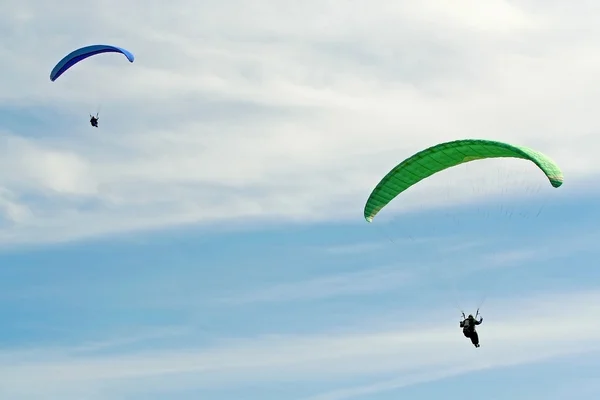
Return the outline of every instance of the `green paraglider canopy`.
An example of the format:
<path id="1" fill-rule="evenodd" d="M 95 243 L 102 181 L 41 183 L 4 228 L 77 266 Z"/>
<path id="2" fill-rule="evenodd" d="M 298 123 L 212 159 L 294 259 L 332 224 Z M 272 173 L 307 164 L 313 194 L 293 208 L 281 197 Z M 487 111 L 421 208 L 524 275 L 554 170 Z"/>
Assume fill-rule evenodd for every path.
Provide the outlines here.
<path id="1" fill-rule="evenodd" d="M 563 184 L 563 175 L 558 165 L 542 153 L 528 148 L 495 141 L 474 139 L 465 139 L 439 144 L 417 153 L 399 164 L 382 179 L 372 192 L 365 206 L 364 215 L 367 222 L 371 222 L 378 212 L 402 192 L 422 180 L 445 169 L 476 160 L 491 158 L 518 158 L 531 161 L 545 174 L 553 187 L 558 188 Z"/>

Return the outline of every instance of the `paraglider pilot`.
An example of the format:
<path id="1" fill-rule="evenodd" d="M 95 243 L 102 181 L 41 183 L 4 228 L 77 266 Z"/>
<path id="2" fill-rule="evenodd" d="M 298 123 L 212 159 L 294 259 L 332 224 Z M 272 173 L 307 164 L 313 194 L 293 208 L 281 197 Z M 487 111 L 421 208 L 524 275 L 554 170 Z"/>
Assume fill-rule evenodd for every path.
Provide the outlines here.
<path id="1" fill-rule="evenodd" d="M 471 341 L 476 348 L 480 347 L 478 334 L 475 329 L 475 326 L 481 324 L 483 320 L 482 316 L 478 322 L 473 316 L 474 315 L 470 315 L 466 318 L 460 322 L 460 327 L 463 328 L 463 332 L 464 336 L 471 339 Z M 464 313 L 463 316 L 464 318 Z"/>
<path id="2" fill-rule="evenodd" d="M 91 115 L 90 116 L 90 122 L 91 126 L 98 128 L 98 119 L 99 121 L 98 115 L 95 116 Z"/>

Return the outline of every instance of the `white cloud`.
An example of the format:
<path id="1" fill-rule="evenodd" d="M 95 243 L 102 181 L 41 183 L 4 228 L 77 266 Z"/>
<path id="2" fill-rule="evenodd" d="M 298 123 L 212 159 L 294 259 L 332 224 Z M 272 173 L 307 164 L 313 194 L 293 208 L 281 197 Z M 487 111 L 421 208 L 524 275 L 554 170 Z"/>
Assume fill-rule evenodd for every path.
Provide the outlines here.
<path id="1" fill-rule="evenodd" d="M 28 206 L 21 203 L 19 201 L 16 197 L 15 193 L 7 190 L 0 190 L 0 208 L 4 217 L 4 219 L 12 223 L 19 223 L 31 219 L 32 215 L 31 211 Z"/>
<path id="2" fill-rule="evenodd" d="M 254 303 L 281 302 L 304 300 L 312 300 L 380 293 L 426 281 L 428 285 L 442 285 L 437 288 L 448 292 L 453 303 L 470 304 L 474 306 L 482 306 L 490 293 L 483 294 L 479 289 L 473 293 L 459 292 L 460 283 L 465 277 L 480 274 L 487 269 L 521 266 L 525 264 L 567 257 L 575 253 L 594 251 L 600 233 L 592 231 L 587 233 L 571 232 L 566 230 L 557 235 L 541 235 L 532 239 L 527 247 L 514 246 L 503 248 L 505 244 L 501 237 L 490 237 L 485 240 L 473 240 L 465 241 L 460 238 L 434 237 L 426 237 L 415 240 L 416 243 L 431 245 L 435 250 L 444 253 L 470 250 L 461 258 L 453 256 L 450 269 L 447 262 L 434 262 L 420 261 L 415 264 L 408 263 L 378 268 L 370 267 L 356 271 L 323 276 L 290 282 L 274 282 L 241 294 L 236 290 L 236 294 L 219 298 L 219 302 L 234 305 Z M 358 252 L 373 250 L 380 251 L 374 242 L 329 247 L 324 249 L 336 255 L 354 255 Z M 437 246 L 436 242 L 446 244 Z M 484 247 L 487 243 L 494 246 Z M 412 240 L 408 244 L 416 245 Z M 456 246 L 452 240 L 459 242 Z M 495 250 L 498 246 L 503 250 Z"/>
<path id="3" fill-rule="evenodd" d="M 513 250 L 497 252 L 487 255 L 486 261 L 494 265 L 520 264 L 520 263 L 538 258 L 541 252 L 537 249 L 533 249 L 525 249 Z"/>
<path id="4" fill-rule="evenodd" d="M 0 54 L 5 72 L 0 79 L 0 103 L 18 114 L 20 107 L 47 107 L 56 115 L 38 132 L 13 128 L 1 138 L 7 145 L 0 175 L 0 187 L 13 192 L 34 218 L 18 221 L 0 231 L 2 242 L 54 241 L 183 223 L 219 221 L 246 218 L 261 220 L 284 218 L 300 221 L 330 218 L 361 218 L 363 204 L 375 183 L 397 162 L 426 145 L 462 137 L 495 138 L 538 148 L 552 156 L 564 168 L 567 182 L 559 191 L 569 191 L 572 183 L 598 173 L 595 104 L 599 101 L 595 78 L 600 63 L 599 32 L 583 2 L 571 7 L 568 13 L 555 8 L 528 9 L 522 4 L 497 0 L 484 3 L 464 0 L 456 4 L 433 0 L 415 6 L 413 1 L 304 2 L 278 1 L 174 1 L 167 6 L 137 1 L 65 2 L 60 11 L 48 3 L 32 1 L 8 1 L 0 18 L 0 29 L 12 40 L 1 44 Z M 524 163 L 501 161 L 468 170 L 469 182 L 465 182 L 465 170 L 447 172 L 406 193 L 403 210 L 462 202 L 502 191 L 524 192 L 516 182 L 543 182 L 545 193 L 555 194 L 538 171 Z M 50 84 L 48 74 L 54 62 L 73 47 L 101 40 L 131 48 L 138 57 L 133 65 L 113 54 L 93 59 Z M 511 170 L 510 182 L 482 184 L 500 166 Z M 84 118 L 101 103 L 101 129 L 92 131 Z M 578 25 L 580 34 L 556 35 L 571 25 Z M 471 191 L 473 181 L 486 190 Z M 59 125 L 73 130 L 56 132 Z"/>
<path id="5" fill-rule="evenodd" d="M 339 255 L 349 255 L 375 251 L 379 250 L 387 246 L 387 243 L 379 241 L 381 242 L 361 243 L 357 243 L 345 245 L 341 245 L 331 246 L 325 249 L 327 253 Z"/>
<path id="6" fill-rule="evenodd" d="M 105 398 L 117 398 L 124 392 L 157 392 L 173 385 L 188 389 L 234 387 L 251 382 L 257 384 L 267 380 L 271 383 L 290 381 L 301 382 L 337 382 L 341 379 L 351 380 L 359 376 L 377 378 L 380 373 L 389 376 L 397 375 L 398 379 L 358 388 L 345 389 L 315 398 L 337 400 L 400 387 L 422 381 L 425 375 L 434 379 L 453 374 L 541 361 L 564 355 L 600 351 L 600 322 L 591 316 L 600 313 L 600 292 L 552 294 L 504 302 L 503 309 L 488 309 L 484 323 L 479 328 L 482 344 L 481 349 L 473 349 L 454 323 L 432 323 L 430 317 L 417 321 L 403 321 L 421 327 L 378 331 L 375 325 L 361 332 L 323 333 L 306 336 L 270 336 L 224 341 L 211 348 L 174 348 L 170 350 L 129 351 L 127 355 L 110 354 L 96 355 L 77 352 L 80 346 L 70 349 L 29 349 L 21 351 L 3 351 L 0 355 L 0 381 L 1 393 L 11 398 L 28 395 L 41 399 L 72 395 L 86 387 L 90 393 L 103 394 Z"/>
<path id="7" fill-rule="evenodd" d="M 349 244 L 342 244 L 329 246 L 322 248 L 326 253 L 343 256 L 350 256 L 363 253 L 376 252 L 389 249 L 391 244 L 394 246 L 412 247 L 420 245 L 424 245 L 434 247 L 436 251 L 445 252 L 459 252 L 479 248 L 491 243 L 491 240 L 484 240 L 480 239 L 474 240 L 466 236 L 459 236 L 455 235 L 445 236 L 440 236 L 394 237 L 380 225 L 376 226 L 381 230 L 382 235 L 380 241 L 368 242 L 357 242 Z"/>
<path id="8" fill-rule="evenodd" d="M 502 266 L 517 265 L 527 261 L 534 260 L 538 261 L 563 258 L 578 252 L 588 251 L 592 252 L 596 250 L 596 246 L 600 237 L 600 232 L 594 230 L 583 233 L 566 228 L 561 230 L 559 235 L 540 236 L 532 240 L 531 244 L 525 247 L 506 249 L 489 253 L 483 256 L 483 261 L 490 266 Z"/>
<path id="9" fill-rule="evenodd" d="M 281 283 L 245 294 L 237 295 L 220 299 L 226 303 L 237 304 L 264 302 L 275 302 L 313 299 L 321 299 L 347 295 L 351 295 L 380 292 L 397 288 L 409 284 L 412 280 L 413 274 L 408 272 L 409 268 L 397 266 L 382 268 L 370 268 L 366 270 L 316 278 L 305 281 L 288 283 Z"/>
<path id="10" fill-rule="evenodd" d="M 173 337 L 180 337 L 190 333 L 189 329 L 181 327 L 161 327 L 157 328 L 147 327 L 143 329 L 139 328 L 135 330 L 139 332 L 122 332 L 116 337 L 104 340 L 89 342 L 77 347 L 73 347 L 69 350 L 74 354 L 81 353 L 86 353 L 90 354 L 107 350 L 113 350 L 116 348 L 125 348 L 129 345 Z"/>

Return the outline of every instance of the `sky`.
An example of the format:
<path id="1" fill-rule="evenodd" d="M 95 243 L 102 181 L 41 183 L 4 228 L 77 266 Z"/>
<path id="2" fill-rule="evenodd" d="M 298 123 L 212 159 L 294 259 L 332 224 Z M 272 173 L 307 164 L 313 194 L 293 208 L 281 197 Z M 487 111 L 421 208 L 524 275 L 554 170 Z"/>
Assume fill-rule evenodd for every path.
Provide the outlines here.
<path id="1" fill-rule="evenodd" d="M 374 400 L 459 398 L 466 394 L 488 400 L 598 400 L 600 393 L 600 273 L 596 261 L 600 253 L 599 172 L 600 33 L 599 2 L 434 0 L 411 1 L 271 0 L 74 1 L 4 0 L 0 20 L 0 262 L 0 393 L 1 399 L 122 400 L 186 399 L 236 400 Z M 532 163 L 516 159 L 478 160 L 442 172 L 403 192 L 369 224 L 363 218 L 364 203 L 379 180 L 403 159 L 433 144 L 464 138 L 492 139 L 531 147 L 551 157 L 564 170 L 565 184 L 556 190 Z M 105 54 L 83 61 L 52 83 L 48 75 L 55 64 L 72 49 L 95 43 L 119 45 L 136 54 L 133 65 L 120 55 Z M 484 322 L 478 328 L 482 347 L 475 349 L 459 328 L 461 312 L 474 313 L 479 306 Z M 100 112 L 99 130 L 90 127 L 88 114 Z"/>

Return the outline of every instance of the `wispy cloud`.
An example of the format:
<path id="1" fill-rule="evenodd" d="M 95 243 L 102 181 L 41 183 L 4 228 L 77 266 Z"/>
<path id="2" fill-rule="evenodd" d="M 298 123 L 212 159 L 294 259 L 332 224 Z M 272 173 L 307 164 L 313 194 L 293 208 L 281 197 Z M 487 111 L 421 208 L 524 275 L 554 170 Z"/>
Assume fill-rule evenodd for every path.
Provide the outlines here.
<path id="1" fill-rule="evenodd" d="M 342 255 L 350 255 L 357 254 L 379 250 L 386 247 L 388 244 L 384 242 L 373 242 L 369 243 L 359 243 L 343 245 L 332 246 L 325 248 L 326 252 L 333 254 Z"/>
<path id="2" fill-rule="evenodd" d="M 399 378 L 384 381 L 380 381 L 371 384 L 338 389 L 322 393 L 302 399 L 303 400 L 344 400 L 354 398 L 358 398 L 387 391 L 391 391 L 418 384 L 435 381 L 480 369 L 476 366 L 470 365 L 469 366 L 457 367 L 444 369 L 437 371 L 428 371 L 424 373 L 418 373 L 412 374 Z"/>
<path id="3" fill-rule="evenodd" d="M 597 315 L 600 292 L 564 293 L 530 299 L 515 299 L 513 303 L 521 305 L 518 312 L 504 315 L 498 310 L 488 310 L 488 317 L 480 329 L 482 347 L 475 351 L 466 351 L 470 346 L 457 328 L 433 324 L 419 324 L 420 329 L 379 331 L 373 326 L 370 332 L 337 334 L 324 333 L 304 336 L 285 336 L 275 335 L 226 341 L 212 348 L 179 348 L 171 350 L 138 350 L 127 355 L 111 354 L 104 355 L 78 354 L 71 349 L 28 349 L 23 352 L 4 350 L 0 356 L 0 386 L 6 396 L 27 392 L 31 395 L 56 396 L 87 386 L 91 388 L 104 387 L 104 395 L 117 395 L 124 390 L 155 391 L 176 381 L 189 389 L 208 387 L 234 386 L 250 382 L 275 382 L 288 380 L 293 376 L 296 381 L 337 381 L 362 375 L 397 374 L 399 379 L 356 388 L 352 388 L 321 395 L 318 399 L 344 399 L 421 382 L 427 377 L 440 378 L 473 370 L 528 363 L 569 354 L 600 351 L 600 322 L 588 315 Z"/>
<path id="4" fill-rule="evenodd" d="M 441 247 L 439 250 L 443 252 L 452 252 L 471 251 L 477 248 L 484 247 L 491 242 L 488 240 L 471 240 L 465 239 L 456 244 L 452 244 L 445 246 Z"/>
<path id="5" fill-rule="evenodd" d="M 446 240 L 448 240 L 448 237 L 413 237 L 409 236 L 401 237 L 395 237 L 381 227 L 378 227 L 381 239 L 375 242 L 359 242 L 348 244 L 343 244 L 325 247 L 324 250 L 331 254 L 344 255 L 348 255 L 364 253 L 381 250 L 385 248 L 390 248 L 390 245 L 395 246 L 412 246 L 426 244 Z"/>
<path id="6" fill-rule="evenodd" d="M 492 268 L 510 267 L 533 261 L 540 261 L 569 256 L 577 252 L 594 250 L 598 239 L 598 234 L 594 232 L 571 234 L 568 239 L 563 239 L 563 234 L 537 237 L 526 247 L 507 247 L 502 250 L 492 250 L 507 243 L 500 237 L 496 240 L 492 237 L 485 240 L 476 240 L 452 237 L 427 237 L 413 244 L 413 251 L 420 251 L 414 249 L 415 244 L 441 243 L 426 251 L 448 253 L 468 251 L 460 257 L 456 256 L 441 262 L 425 261 L 374 268 L 369 267 L 363 270 L 292 282 L 271 284 L 246 293 L 239 293 L 219 300 L 226 304 L 242 304 L 310 300 L 382 293 L 401 287 L 405 287 L 424 280 L 431 282 L 443 281 L 444 286 L 464 275 Z M 383 248 L 376 241 L 349 245 L 326 247 L 326 251 L 336 255 L 355 255 L 362 252 L 377 251 Z"/>
<path id="7" fill-rule="evenodd" d="M 493 265 L 507 265 L 520 264 L 520 263 L 538 258 L 541 252 L 537 249 L 531 249 L 510 250 L 497 252 L 484 256 L 484 260 L 489 264 L 490 263 Z"/>
<path id="8" fill-rule="evenodd" d="M 346 244 L 330 246 L 324 248 L 327 253 L 338 255 L 352 255 L 377 251 L 385 249 L 394 249 L 394 246 L 413 247 L 423 245 L 430 245 L 429 251 L 451 252 L 455 252 L 472 249 L 483 246 L 490 242 L 482 240 L 474 240 L 467 237 L 457 237 L 457 235 L 435 236 L 399 237 L 394 237 L 388 232 L 381 228 L 382 235 L 380 241 L 368 242 L 358 242 L 350 244 Z"/>
<path id="9" fill-rule="evenodd" d="M 144 329 L 137 328 L 139 332 L 132 334 L 132 332 L 122 332 L 115 338 L 88 342 L 76 347 L 71 348 L 72 354 L 83 353 L 99 353 L 103 351 L 114 351 L 120 348 L 122 349 L 133 345 L 137 345 L 169 338 L 182 337 L 191 333 L 190 329 L 183 327 L 147 327 Z"/>
<path id="10" fill-rule="evenodd" d="M 513 366 L 543 362 L 555 358 L 575 354 L 595 356 L 600 349 L 600 345 L 595 347 L 589 353 L 582 349 L 578 350 L 559 348 L 552 350 L 530 352 L 526 354 L 513 354 L 503 357 L 498 357 L 492 361 L 488 359 L 484 360 L 471 360 L 463 365 L 457 365 L 450 367 L 435 369 L 425 372 L 410 374 L 398 378 L 375 382 L 367 385 L 355 386 L 325 392 L 312 396 L 306 398 L 301 400 L 345 400 L 350 399 L 363 398 L 367 396 L 396 390 L 411 386 L 440 380 L 477 371 L 501 368 L 505 368 Z"/>
<path id="11" fill-rule="evenodd" d="M 251 292 L 221 299 L 223 303 L 236 304 L 305 300 L 314 300 L 342 296 L 356 295 L 391 290 L 412 282 L 413 274 L 401 266 L 393 266 L 382 268 L 374 268 L 356 272 L 333 275 L 298 282 L 278 284 Z"/>
<path id="12" fill-rule="evenodd" d="M 595 231 L 572 232 L 565 230 L 561 230 L 558 235 L 548 236 L 540 236 L 533 238 L 531 242 L 527 247 L 511 248 L 498 251 L 494 251 L 483 255 L 483 260 L 490 266 L 506 266 L 518 264 L 532 260 L 543 260 L 556 259 L 566 257 L 574 253 L 584 251 L 596 251 L 596 247 L 597 243 L 600 238 L 600 233 Z"/>

